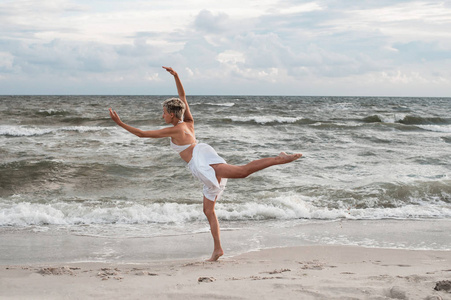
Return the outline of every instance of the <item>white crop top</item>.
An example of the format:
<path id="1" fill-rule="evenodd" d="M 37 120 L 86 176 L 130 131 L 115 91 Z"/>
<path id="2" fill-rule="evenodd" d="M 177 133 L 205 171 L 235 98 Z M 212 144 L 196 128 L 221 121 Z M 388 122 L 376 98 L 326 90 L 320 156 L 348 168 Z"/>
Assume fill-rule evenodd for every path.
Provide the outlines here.
<path id="1" fill-rule="evenodd" d="M 174 144 L 172 141 L 172 137 L 170 140 L 170 145 L 172 149 L 178 153 L 180 153 L 185 150 L 189 148 L 192 145 L 197 143 L 197 139 L 193 144 L 180 145 Z M 192 136 L 193 135 L 185 131 L 185 133 Z M 183 121 L 179 121 L 178 124 L 183 123 Z"/>
<path id="2" fill-rule="evenodd" d="M 191 144 L 183 145 L 177 145 L 172 142 L 172 139 L 170 139 L 170 145 L 172 149 L 178 153 L 179 153 L 185 150 L 195 143 Z"/>

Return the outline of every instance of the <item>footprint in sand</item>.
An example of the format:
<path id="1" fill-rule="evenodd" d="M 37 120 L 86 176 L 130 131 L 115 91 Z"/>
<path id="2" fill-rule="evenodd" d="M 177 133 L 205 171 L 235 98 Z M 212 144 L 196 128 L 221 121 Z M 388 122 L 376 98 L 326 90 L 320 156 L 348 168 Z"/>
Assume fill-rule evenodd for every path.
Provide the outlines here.
<path id="1" fill-rule="evenodd" d="M 210 283 L 215 281 L 217 280 L 213 277 L 199 277 L 198 280 L 199 283 Z"/>

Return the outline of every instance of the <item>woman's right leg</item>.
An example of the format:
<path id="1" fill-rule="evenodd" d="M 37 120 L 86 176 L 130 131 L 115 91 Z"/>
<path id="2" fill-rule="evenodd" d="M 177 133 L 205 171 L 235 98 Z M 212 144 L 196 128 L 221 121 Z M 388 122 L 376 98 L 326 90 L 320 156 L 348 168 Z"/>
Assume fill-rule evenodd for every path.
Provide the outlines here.
<path id="1" fill-rule="evenodd" d="M 277 157 L 272 157 L 255 160 L 245 165 L 238 166 L 234 165 L 226 164 L 215 164 L 211 166 L 215 171 L 217 177 L 224 178 L 244 178 L 248 176 L 253 173 L 274 165 L 283 164 L 291 162 L 301 157 L 303 154 L 296 154 L 288 155 L 282 151 Z"/>
<path id="2" fill-rule="evenodd" d="M 216 261 L 224 254 L 223 250 L 221 246 L 220 237 L 220 229 L 218 220 L 215 211 L 215 205 L 216 201 L 212 201 L 208 199 L 204 195 L 203 202 L 203 211 L 206 216 L 209 223 L 214 243 L 214 249 L 211 258 L 207 261 Z"/>

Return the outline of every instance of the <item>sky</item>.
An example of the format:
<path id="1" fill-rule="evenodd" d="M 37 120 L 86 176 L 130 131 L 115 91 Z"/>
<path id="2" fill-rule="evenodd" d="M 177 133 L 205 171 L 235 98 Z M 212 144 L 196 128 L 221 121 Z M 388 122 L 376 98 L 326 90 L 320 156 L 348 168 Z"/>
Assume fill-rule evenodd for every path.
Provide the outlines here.
<path id="1" fill-rule="evenodd" d="M 317 1 L 281 0 L 147 0 L 34 0 L 0 1 L 0 95 L 35 94 L 171 95 L 176 93 L 173 79 L 160 66 L 171 66 L 178 72 L 188 95 L 288 95 L 311 96 L 386 96 L 451 97 L 451 1 L 355 0 L 321 0 Z"/>

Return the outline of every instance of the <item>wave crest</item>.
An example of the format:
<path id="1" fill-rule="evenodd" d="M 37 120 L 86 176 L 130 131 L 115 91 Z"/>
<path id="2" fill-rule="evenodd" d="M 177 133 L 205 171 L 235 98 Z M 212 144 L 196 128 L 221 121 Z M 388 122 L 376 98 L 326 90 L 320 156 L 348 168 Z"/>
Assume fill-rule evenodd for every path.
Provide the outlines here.
<path id="1" fill-rule="evenodd" d="M 451 124 L 451 118 L 429 117 L 423 117 L 411 115 L 379 115 L 372 115 L 361 119 L 362 122 L 369 123 L 398 123 L 406 125 L 444 125 Z"/>
<path id="2" fill-rule="evenodd" d="M 136 203 L 125 201 L 114 203 L 110 202 L 94 205 L 88 201 L 83 203 L 75 202 L 58 202 L 50 204 L 23 202 L 4 205 L 0 210 L 0 226 L 62 225 L 131 224 L 185 224 L 198 221 L 205 221 L 201 204 L 173 203 Z M 368 219 L 372 220 L 390 218 L 398 219 L 417 218 L 451 218 L 451 207 L 430 203 L 426 205 L 410 204 L 397 207 L 376 207 L 372 208 L 346 207 L 329 208 L 315 205 L 311 199 L 294 195 L 292 196 L 282 196 L 258 202 L 244 202 L 240 203 L 230 202 L 217 203 L 216 212 L 219 219 L 230 221 L 307 219 L 327 220 L 346 219 Z"/>
<path id="3" fill-rule="evenodd" d="M 233 122 L 248 123 L 260 124 L 267 125 L 289 123 L 294 124 L 292 123 L 299 124 L 312 124 L 316 122 L 312 120 L 299 117 L 294 117 L 272 116 L 248 116 L 244 117 L 238 116 L 232 116 L 225 119 Z"/>
<path id="4" fill-rule="evenodd" d="M 33 126 L 34 127 L 22 126 L 15 126 L 5 125 L 0 127 L 0 136 L 15 137 L 38 136 L 55 133 L 63 131 L 73 131 L 81 133 L 88 132 L 108 130 L 111 130 L 111 127 L 84 126 L 71 126 L 56 128 L 41 128 Z"/>

